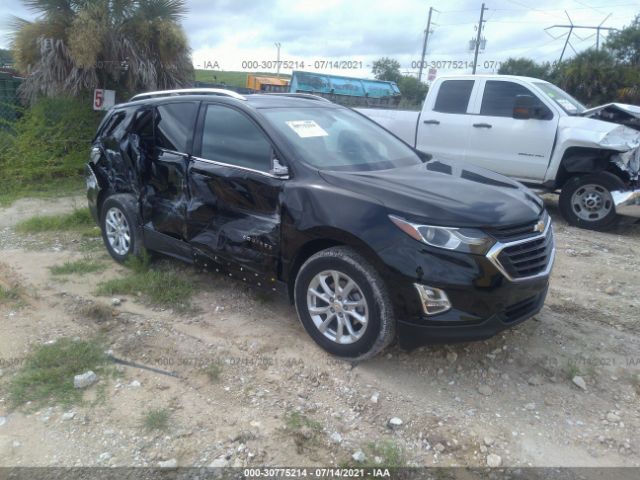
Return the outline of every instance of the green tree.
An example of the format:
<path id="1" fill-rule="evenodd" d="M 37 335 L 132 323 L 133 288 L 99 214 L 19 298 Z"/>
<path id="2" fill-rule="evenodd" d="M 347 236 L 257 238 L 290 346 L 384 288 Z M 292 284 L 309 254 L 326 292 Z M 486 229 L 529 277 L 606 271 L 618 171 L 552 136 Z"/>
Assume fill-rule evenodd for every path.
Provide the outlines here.
<path id="1" fill-rule="evenodd" d="M 403 100 L 412 105 L 421 105 L 428 91 L 427 85 L 421 82 L 419 82 L 417 78 L 409 75 L 401 75 L 398 83 L 398 87 L 401 91 Z"/>
<path id="2" fill-rule="evenodd" d="M 10 50 L 2 49 L 0 49 L 0 67 L 4 66 L 5 65 L 11 65 L 14 63 L 13 56 Z"/>
<path id="3" fill-rule="evenodd" d="M 400 67 L 401 67 L 400 63 L 396 60 L 387 57 L 383 57 L 373 62 L 372 71 L 376 79 L 387 81 L 399 82 L 401 77 Z"/>
<path id="4" fill-rule="evenodd" d="M 630 25 L 619 31 L 613 31 L 609 34 L 604 46 L 611 51 L 614 56 L 618 61 L 631 66 L 640 68 L 640 14 L 638 14 Z"/>
<path id="5" fill-rule="evenodd" d="M 614 101 L 617 97 L 620 89 L 625 88 L 625 71 L 616 62 L 612 54 L 605 50 L 596 50 L 592 48 L 581 52 L 571 59 L 561 64 L 558 74 L 558 85 L 587 105 L 594 105 Z"/>
<path id="6" fill-rule="evenodd" d="M 18 69 L 28 74 L 21 87 L 21 92 L 26 99 L 33 101 L 41 95 L 53 96 L 65 94 L 77 95 L 97 87 L 115 89 L 124 94 L 142 90 L 173 88 L 187 85 L 192 81 L 193 71 L 187 39 L 179 23 L 186 10 L 183 0 L 24 0 L 24 4 L 37 15 L 37 20 L 31 22 L 18 18 L 13 19 L 12 47 Z"/>
<path id="7" fill-rule="evenodd" d="M 538 63 L 531 59 L 521 57 L 519 58 L 510 58 L 506 61 L 502 63 L 498 71 L 499 74 L 525 76 L 547 80 L 550 78 L 552 68 L 549 62 Z"/>

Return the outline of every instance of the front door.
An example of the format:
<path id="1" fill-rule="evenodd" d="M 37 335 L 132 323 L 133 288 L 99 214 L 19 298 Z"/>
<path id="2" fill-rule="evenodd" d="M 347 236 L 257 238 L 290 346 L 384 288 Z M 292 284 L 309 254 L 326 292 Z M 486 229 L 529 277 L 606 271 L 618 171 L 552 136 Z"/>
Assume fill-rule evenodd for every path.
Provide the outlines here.
<path id="1" fill-rule="evenodd" d="M 280 248 L 280 230 L 281 220 L 280 195 L 284 180 L 270 173 L 272 167 L 273 149 L 270 140 L 255 122 L 245 113 L 227 106 L 211 103 L 202 107 L 198 122 L 198 134 L 194 147 L 195 154 L 189 165 L 189 187 L 191 194 L 191 201 L 187 212 L 189 241 L 196 252 L 215 259 L 218 263 L 231 264 L 250 275 L 265 276 L 270 280 L 275 279 Z"/>
<path id="2" fill-rule="evenodd" d="M 543 180 L 552 152 L 559 118 L 549 107 L 524 85 L 511 81 L 487 80 L 484 85 L 483 94 L 478 100 L 470 132 L 466 158 L 468 162 L 520 180 L 538 182 Z M 518 95 L 531 95 L 538 101 L 539 118 L 521 119 L 513 119 L 514 104 Z"/>

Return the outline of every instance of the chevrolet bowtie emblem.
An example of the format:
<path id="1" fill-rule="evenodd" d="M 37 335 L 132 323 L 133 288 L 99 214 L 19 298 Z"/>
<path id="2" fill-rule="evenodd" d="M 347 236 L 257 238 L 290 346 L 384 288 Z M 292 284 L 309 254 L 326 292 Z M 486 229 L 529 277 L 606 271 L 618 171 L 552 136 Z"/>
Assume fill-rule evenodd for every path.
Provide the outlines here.
<path id="1" fill-rule="evenodd" d="M 534 226 L 534 232 L 543 232 L 545 228 L 545 222 L 541 220 Z"/>

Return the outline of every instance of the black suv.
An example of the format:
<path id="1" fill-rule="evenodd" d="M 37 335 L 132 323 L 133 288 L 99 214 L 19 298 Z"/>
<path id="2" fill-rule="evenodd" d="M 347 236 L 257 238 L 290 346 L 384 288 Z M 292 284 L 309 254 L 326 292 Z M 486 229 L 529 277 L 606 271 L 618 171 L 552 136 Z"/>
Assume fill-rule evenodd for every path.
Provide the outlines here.
<path id="1" fill-rule="evenodd" d="M 93 143 L 87 177 L 89 204 L 111 256 L 120 262 L 146 248 L 234 276 L 257 288 L 286 289 L 306 330 L 321 347 L 338 356 L 359 360 L 377 354 L 397 336 L 406 349 L 424 343 L 487 338 L 538 313 L 544 302 L 555 251 L 551 222 L 540 199 L 521 184 L 489 171 L 455 162 L 443 162 L 417 151 L 362 114 L 309 94 L 258 94 L 243 96 L 230 91 L 196 89 L 146 93 L 111 109 L 102 122 Z"/>

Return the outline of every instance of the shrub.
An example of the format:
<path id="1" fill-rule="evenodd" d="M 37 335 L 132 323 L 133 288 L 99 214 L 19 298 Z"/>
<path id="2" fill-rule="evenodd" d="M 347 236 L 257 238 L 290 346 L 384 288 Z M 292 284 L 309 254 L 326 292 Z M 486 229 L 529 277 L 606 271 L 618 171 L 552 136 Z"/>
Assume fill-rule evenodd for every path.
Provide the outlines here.
<path id="1" fill-rule="evenodd" d="M 0 137 L 0 180 L 6 187 L 5 192 L 36 188 L 50 191 L 51 183 L 64 182 L 68 185 L 71 178 L 81 179 L 84 165 L 88 161 L 90 144 L 102 114 L 92 111 L 89 99 L 60 97 L 57 98 L 42 98 L 29 108 L 24 110 L 24 114 L 8 128 L 4 128 Z"/>

